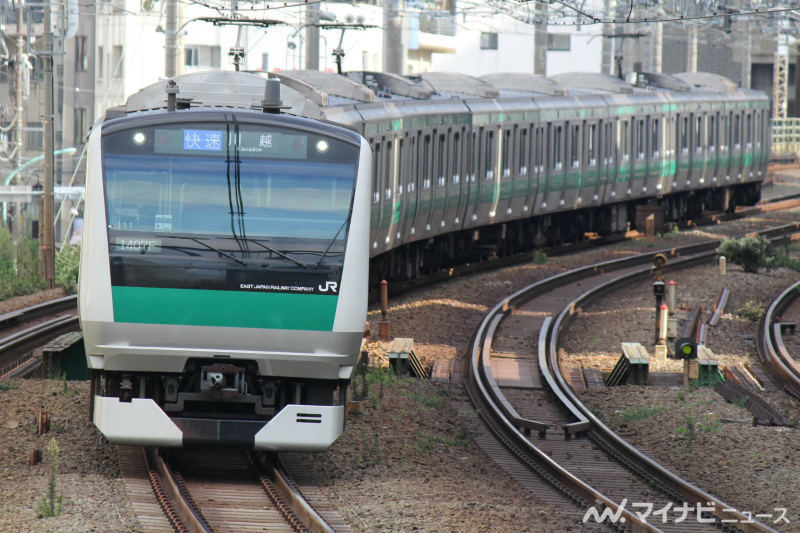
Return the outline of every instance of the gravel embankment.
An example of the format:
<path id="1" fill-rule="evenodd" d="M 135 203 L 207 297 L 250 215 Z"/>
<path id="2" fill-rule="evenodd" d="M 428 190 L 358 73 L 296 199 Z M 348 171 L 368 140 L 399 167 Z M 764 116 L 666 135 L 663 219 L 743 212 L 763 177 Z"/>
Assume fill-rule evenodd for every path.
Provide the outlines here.
<path id="1" fill-rule="evenodd" d="M 461 388 L 399 379 L 390 383 L 372 383 L 362 414 L 348 417 L 345 433 L 327 452 L 306 456 L 330 500 L 357 531 L 581 531 L 580 525 L 565 523 L 498 470 L 471 439 L 469 427 L 475 416 Z M 86 419 L 87 383 L 70 384 L 78 393 L 63 393 L 63 382 L 31 380 L 0 392 L 4 415 L 0 420 L 0 531 L 140 531 L 125 500 L 113 447 L 105 443 Z M 681 403 L 678 390 L 649 388 L 635 394 L 623 388 L 591 393 L 585 400 L 613 424 L 615 413 L 640 404 L 665 407 L 650 419 L 627 423 L 625 436 L 682 474 L 743 509 L 759 512 L 778 504 L 795 505 L 793 524 L 800 523 L 796 509 L 797 481 L 792 482 L 793 460 L 797 458 L 796 431 L 754 427 L 730 420 L 747 420 L 746 412 L 715 399 L 710 391 L 685 392 Z M 526 265 L 454 280 L 391 300 L 390 316 L 393 337 L 414 337 L 416 351 L 425 364 L 458 357 L 484 312 L 501 297 L 535 281 L 581 264 L 693 242 L 711 236 L 742 232 L 760 225 L 797 219 L 797 214 L 782 213 L 698 230 L 665 235 L 654 244 L 637 241 L 550 259 L 540 265 Z M 617 353 L 620 340 L 651 340 L 652 289 L 647 283 L 627 289 L 623 308 L 588 306 L 568 335 L 570 356 L 601 367 Z M 37 519 L 35 508 L 47 485 L 47 461 L 30 469 L 26 464 L 32 447 L 44 448 L 53 435 L 61 447 L 58 491 L 64 494 L 64 513 L 61 518 Z M 768 301 L 779 286 L 798 274 L 773 271 L 750 278 L 731 266 L 728 278 L 733 292 L 729 310 L 736 310 L 744 300 Z M 717 354 L 737 360 L 750 356 L 752 346 L 746 336 L 755 333 L 751 325 L 728 316 L 712 334 L 710 346 Z M 677 276 L 682 301 L 711 305 L 719 289 L 719 281 L 710 268 L 684 279 Z M 685 425 L 688 411 L 697 408 L 697 419 L 704 423 L 706 410 L 717 414 L 719 426 L 710 418 L 708 431 L 698 430 L 689 448 L 678 428 Z M 34 437 L 32 423 L 40 405 L 50 410 L 54 429 L 44 437 Z M 367 345 L 375 361 L 384 353 L 388 344 L 374 341 Z M 798 418 L 797 407 L 781 398 L 789 416 Z M 377 333 L 378 309 L 372 309 L 368 318 Z M 737 457 L 751 459 L 740 464 Z"/>

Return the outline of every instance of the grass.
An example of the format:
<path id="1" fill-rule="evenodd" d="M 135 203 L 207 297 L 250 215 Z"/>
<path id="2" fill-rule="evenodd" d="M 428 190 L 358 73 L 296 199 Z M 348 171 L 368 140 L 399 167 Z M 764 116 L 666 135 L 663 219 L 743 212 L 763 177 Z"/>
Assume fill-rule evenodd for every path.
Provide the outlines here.
<path id="1" fill-rule="evenodd" d="M 56 517 L 60 516 L 62 509 L 63 494 L 56 497 L 56 484 L 59 447 L 55 438 L 51 438 L 47 448 L 47 451 L 50 458 L 50 472 L 47 493 L 40 502 L 37 509 L 42 518 Z"/>
<path id="2" fill-rule="evenodd" d="M 744 319 L 754 322 L 757 322 L 765 314 L 765 310 L 763 306 L 757 303 L 752 301 L 748 301 L 742 307 L 737 310 L 737 316 Z"/>
<path id="3" fill-rule="evenodd" d="M 625 410 L 620 413 L 621 420 L 626 423 L 651 417 L 663 411 L 664 407 L 654 407 L 636 406 Z"/>
<path id="4" fill-rule="evenodd" d="M 414 448 L 423 453 L 427 453 L 439 451 L 449 451 L 450 448 L 457 447 L 465 448 L 470 446 L 470 441 L 471 437 L 465 429 L 461 428 L 456 436 L 452 437 L 441 437 L 422 432 L 415 435 Z"/>
<path id="5" fill-rule="evenodd" d="M 10 381 L 4 381 L 0 382 L 0 391 L 15 390 L 19 388 L 19 384 L 17 381 L 13 380 L 8 380 Z"/>

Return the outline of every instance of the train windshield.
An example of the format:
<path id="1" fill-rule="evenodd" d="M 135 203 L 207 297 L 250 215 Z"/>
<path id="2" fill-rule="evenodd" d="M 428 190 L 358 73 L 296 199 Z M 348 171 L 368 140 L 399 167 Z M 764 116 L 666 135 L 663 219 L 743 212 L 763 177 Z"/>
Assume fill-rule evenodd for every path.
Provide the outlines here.
<path id="1" fill-rule="evenodd" d="M 222 262 L 228 260 L 242 265 L 282 263 L 291 268 L 319 266 L 320 262 L 341 263 L 348 230 L 359 148 L 335 138 L 275 126 L 219 123 L 150 126 L 107 134 L 103 140 L 103 160 L 111 253 L 125 253 L 195 256 Z"/>

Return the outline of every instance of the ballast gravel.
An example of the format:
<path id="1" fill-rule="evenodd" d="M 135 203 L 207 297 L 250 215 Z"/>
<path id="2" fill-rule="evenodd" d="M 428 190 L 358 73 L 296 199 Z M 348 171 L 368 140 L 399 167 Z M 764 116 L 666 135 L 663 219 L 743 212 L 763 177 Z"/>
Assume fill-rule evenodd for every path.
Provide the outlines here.
<path id="1" fill-rule="evenodd" d="M 569 522 L 526 492 L 492 463 L 474 441 L 470 428 L 476 416 L 460 387 L 405 379 L 378 379 L 373 371 L 367 385 L 368 397 L 360 403 L 362 413 L 348 415 L 344 435 L 326 452 L 305 455 L 305 460 L 327 497 L 356 531 L 518 531 L 547 532 L 582 531 L 581 524 Z M 120 481 L 115 449 L 99 435 L 87 418 L 88 384 L 35 379 L 13 381 L 0 387 L 0 531 L 39 532 L 59 531 L 142 532 Z M 779 531 L 799 531 L 798 477 L 793 474 L 798 457 L 797 429 L 752 427 L 747 411 L 726 403 L 708 389 L 624 387 L 584 393 L 585 402 L 633 443 L 696 483 L 747 512 L 773 512 L 775 506 L 788 507 L 790 524 L 775 524 Z M 498 299 L 547 276 L 584 264 L 750 230 L 760 226 L 799 219 L 797 212 L 781 213 L 658 237 L 654 244 L 639 240 L 548 259 L 542 264 L 527 264 L 454 280 L 390 300 L 392 337 L 413 337 L 416 351 L 425 365 L 459 358 L 482 315 Z M 570 330 L 565 348 L 568 362 L 606 370 L 622 340 L 651 341 L 652 296 L 647 283 L 627 288 L 615 308 L 608 300 L 582 310 Z M 750 276 L 729 265 L 728 281 L 733 296 L 722 324 L 712 333 L 709 345 L 725 364 L 753 357 L 752 342 L 756 325 L 736 318 L 734 311 L 748 299 L 766 304 L 784 284 L 797 279 L 797 273 L 777 270 Z M 55 438 L 60 447 L 56 492 L 63 495 L 61 517 L 39 519 L 37 507 L 47 490 L 49 466 L 46 449 L 49 439 Z M 720 283 L 712 267 L 703 267 L 679 280 L 686 302 L 712 304 Z M 35 415 L 41 407 L 50 411 L 52 429 L 47 435 L 35 437 Z M 779 392 L 769 398 L 792 419 L 800 417 L 797 404 Z M 383 362 L 388 345 L 373 336 L 367 346 L 373 363 Z M 625 412 L 643 406 L 659 409 L 648 417 L 631 421 Z M 43 462 L 29 468 L 29 452 L 35 447 L 43 452 Z M 380 311 L 373 307 L 368 317 L 376 334 Z M 694 433 L 681 432 L 692 418 Z M 14 306 L 0 302 L 0 312 Z"/>

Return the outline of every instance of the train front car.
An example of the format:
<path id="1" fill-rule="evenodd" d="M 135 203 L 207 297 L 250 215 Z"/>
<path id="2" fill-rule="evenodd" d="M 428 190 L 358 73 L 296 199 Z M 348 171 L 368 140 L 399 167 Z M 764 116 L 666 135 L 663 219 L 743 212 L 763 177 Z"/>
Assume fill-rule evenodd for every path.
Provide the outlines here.
<path id="1" fill-rule="evenodd" d="M 359 135 L 342 128 L 304 118 L 247 110 L 207 108 L 134 113 L 102 123 L 90 136 L 86 194 L 86 223 L 80 275 L 79 306 L 89 368 L 93 375 L 93 420 L 102 433 L 113 442 L 164 446 L 237 445 L 262 450 L 324 450 L 343 432 L 344 394 L 358 356 L 366 314 L 368 257 L 370 147 Z"/>

